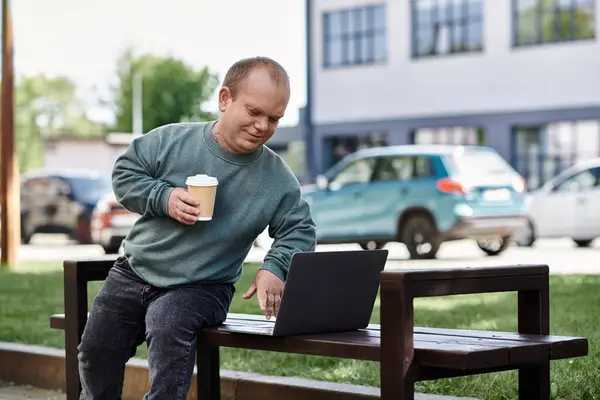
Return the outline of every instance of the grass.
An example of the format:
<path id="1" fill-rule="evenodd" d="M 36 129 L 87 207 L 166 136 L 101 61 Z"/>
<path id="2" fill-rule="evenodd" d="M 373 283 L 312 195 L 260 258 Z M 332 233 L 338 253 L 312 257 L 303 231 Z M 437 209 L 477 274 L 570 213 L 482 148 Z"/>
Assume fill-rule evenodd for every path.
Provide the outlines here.
<path id="1" fill-rule="evenodd" d="M 600 400 L 600 276 L 551 276 L 551 333 L 556 335 L 585 336 L 590 340 L 590 353 L 587 357 L 553 362 L 551 368 L 552 398 L 558 400 Z M 63 312 L 63 293 L 61 263 L 21 263 L 12 272 L 0 271 L 0 341 L 17 342 L 63 348 L 65 333 L 49 328 L 49 315 Z M 379 363 L 234 349 L 222 349 L 222 366 L 227 369 L 367 385 L 379 386 Z M 472 295 L 419 299 L 415 303 L 416 326 L 423 326 L 510 331 L 516 331 L 516 295 L 512 293 L 500 294 Z M 500 400 L 517 398 L 517 372 L 500 373 L 417 383 L 417 390 L 423 392 Z M 231 308 L 231 312 L 259 314 L 257 299 L 243 300 L 241 296 L 250 284 L 257 266 L 247 264 L 243 277 L 237 285 L 236 297 Z M 102 283 L 94 283 L 89 286 L 90 301 Z M 143 344 L 138 350 L 137 357 L 146 357 L 146 348 Z M 378 323 L 378 303 L 371 319 Z"/>

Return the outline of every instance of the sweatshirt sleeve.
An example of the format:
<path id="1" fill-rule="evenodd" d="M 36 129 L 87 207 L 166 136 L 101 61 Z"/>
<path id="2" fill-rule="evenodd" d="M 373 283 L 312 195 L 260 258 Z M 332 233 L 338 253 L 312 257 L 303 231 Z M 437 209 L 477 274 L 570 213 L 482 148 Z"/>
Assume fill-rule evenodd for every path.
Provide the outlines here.
<path id="1" fill-rule="evenodd" d="M 127 209 L 140 215 L 163 216 L 168 216 L 168 199 L 174 188 L 166 182 L 157 179 L 157 160 L 160 149 L 160 138 L 159 134 L 161 127 L 134 139 L 125 153 L 118 157 L 113 168 L 112 178 L 113 188 L 117 201 Z"/>
<path id="2" fill-rule="evenodd" d="M 279 205 L 272 222 L 269 226 L 269 234 L 274 240 L 273 244 L 265 257 L 262 265 L 260 269 L 264 269 L 268 270 L 276 275 L 285 282 L 293 253 L 314 251 L 316 244 L 316 228 L 310 212 L 309 204 L 302 198 L 300 188 L 298 187 L 286 195 L 282 200 Z"/>

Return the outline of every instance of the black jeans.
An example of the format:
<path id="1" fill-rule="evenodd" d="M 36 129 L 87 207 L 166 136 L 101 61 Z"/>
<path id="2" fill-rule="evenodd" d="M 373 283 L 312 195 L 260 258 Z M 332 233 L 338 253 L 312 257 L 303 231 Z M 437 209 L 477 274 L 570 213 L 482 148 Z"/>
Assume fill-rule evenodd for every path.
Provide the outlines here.
<path id="1" fill-rule="evenodd" d="M 233 284 L 208 284 L 198 283 L 166 289 L 154 287 L 146 283 L 135 274 L 124 257 L 119 257 L 100 291 L 94 299 L 79 349 L 79 370 L 82 387 L 81 399 L 100 400 L 116 400 L 121 398 L 125 364 L 134 355 L 138 346 L 146 340 L 148 347 L 148 356 L 151 389 L 145 397 L 150 400 L 163 399 L 186 399 L 195 362 L 196 340 L 198 330 L 204 327 L 217 325 L 225 320 L 235 290 Z"/>

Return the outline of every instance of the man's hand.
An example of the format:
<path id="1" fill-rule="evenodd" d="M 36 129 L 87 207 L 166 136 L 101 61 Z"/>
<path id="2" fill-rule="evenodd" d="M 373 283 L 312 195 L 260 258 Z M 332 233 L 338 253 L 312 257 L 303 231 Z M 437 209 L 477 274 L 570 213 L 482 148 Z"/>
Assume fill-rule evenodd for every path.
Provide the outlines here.
<path id="1" fill-rule="evenodd" d="M 253 282 L 249 289 L 243 296 L 244 299 L 250 299 L 256 292 L 257 294 L 260 308 L 264 313 L 267 319 L 271 319 L 271 315 L 277 316 L 279 309 L 284 288 L 284 282 L 277 276 L 268 270 L 260 269 L 256 274 Z"/>
<path id="2" fill-rule="evenodd" d="M 200 212 L 198 208 L 199 203 L 185 188 L 175 188 L 171 193 L 168 202 L 168 213 L 170 217 L 184 224 L 191 225 L 195 224 L 197 221 L 197 217 Z"/>

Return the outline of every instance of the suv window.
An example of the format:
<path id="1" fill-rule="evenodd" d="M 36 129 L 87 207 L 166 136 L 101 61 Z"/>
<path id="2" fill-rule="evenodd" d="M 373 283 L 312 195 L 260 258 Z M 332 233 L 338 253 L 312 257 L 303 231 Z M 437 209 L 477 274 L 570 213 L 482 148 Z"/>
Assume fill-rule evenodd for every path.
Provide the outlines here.
<path id="1" fill-rule="evenodd" d="M 457 154 L 450 157 L 450 161 L 454 175 L 471 179 L 484 177 L 487 178 L 494 178 L 498 179 L 505 178 L 513 179 L 517 174 L 515 170 L 500 155 L 495 152 L 489 151 L 466 151 L 463 153 Z"/>
<path id="2" fill-rule="evenodd" d="M 599 186 L 600 168 L 594 168 L 581 171 L 571 176 L 565 180 L 555 187 L 553 191 L 558 192 L 575 192 L 590 189 L 593 187 Z"/>
<path id="3" fill-rule="evenodd" d="M 338 189 L 346 185 L 368 183 L 372 176 L 375 159 L 371 158 L 367 158 L 365 159 L 361 159 L 354 161 L 336 175 L 331 182 L 332 188 Z"/>
<path id="4" fill-rule="evenodd" d="M 429 177 L 431 174 L 429 161 L 427 157 L 399 156 L 393 157 L 384 157 L 380 158 L 377 167 L 373 176 L 373 181 L 388 181 L 397 180 L 404 181 L 416 178 L 420 178 Z"/>

